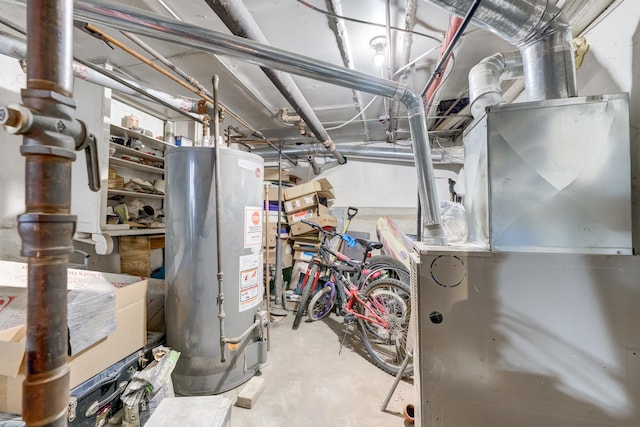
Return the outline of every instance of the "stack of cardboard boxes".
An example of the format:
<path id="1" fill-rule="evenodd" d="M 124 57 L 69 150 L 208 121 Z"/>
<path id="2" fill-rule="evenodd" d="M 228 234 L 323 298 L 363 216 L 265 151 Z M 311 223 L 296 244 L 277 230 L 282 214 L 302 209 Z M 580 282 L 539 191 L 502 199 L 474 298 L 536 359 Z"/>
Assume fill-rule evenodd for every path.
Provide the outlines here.
<path id="1" fill-rule="evenodd" d="M 319 249 L 322 238 L 322 233 L 314 231 L 312 227 L 300 221 L 304 219 L 324 227 L 337 227 L 337 218 L 329 214 L 329 207 L 335 197 L 332 185 L 325 177 L 304 184 L 284 189 L 284 208 L 289 226 L 291 235 L 294 261 L 309 261 Z"/>
<path id="2" fill-rule="evenodd" d="M 276 254 L 277 236 L 279 235 L 282 242 L 282 268 L 287 268 L 292 266 L 293 262 L 293 251 L 291 246 L 288 241 L 289 236 L 287 219 L 284 211 L 283 202 L 283 189 L 278 199 L 278 186 L 279 178 L 277 169 L 265 169 L 265 188 L 263 221 L 265 226 L 263 236 L 264 262 L 274 265 L 276 261 Z M 290 186 L 294 185 L 295 177 L 291 176 L 284 171 L 280 171 L 280 175 L 284 186 Z M 278 209 L 280 209 L 280 228 L 278 231 Z"/>

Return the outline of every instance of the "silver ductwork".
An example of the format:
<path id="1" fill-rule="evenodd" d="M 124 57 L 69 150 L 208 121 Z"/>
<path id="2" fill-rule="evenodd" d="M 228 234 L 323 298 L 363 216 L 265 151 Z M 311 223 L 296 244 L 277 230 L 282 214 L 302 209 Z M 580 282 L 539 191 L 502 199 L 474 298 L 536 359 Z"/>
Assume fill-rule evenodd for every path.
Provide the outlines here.
<path id="1" fill-rule="evenodd" d="M 265 74 L 301 117 L 314 135 L 321 143 L 337 160 L 341 165 L 346 162 L 310 105 L 290 75 L 268 68 L 262 68 Z M 260 29 L 242 0 L 206 0 L 208 5 L 218 16 L 234 35 L 250 39 L 265 45 L 269 45 L 267 38 Z"/>
<path id="2" fill-rule="evenodd" d="M 484 0 L 476 11 L 472 21 L 475 25 L 495 34 L 518 47 L 521 51 L 526 89 L 529 101 L 572 97 L 577 95 L 576 80 L 571 28 L 560 9 L 547 0 Z M 472 4 L 473 0 L 428 0 L 455 14 L 464 16 Z"/>
<path id="3" fill-rule="evenodd" d="M 428 137 L 422 98 L 404 84 L 380 78 L 364 73 L 331 64 L 242 38 L 217 32 L 209 29 L 166 18 L 138 9 L 123 5 L 94 0 L 90 3 L 79 1 L 74 3 L 75 16 L 82 19 L 143 35 L 167 42 L 177 44 L 215 54 L 231 56 L 241 60 L 325 82 L 390 98 L 401 102 L 407 107 L 418 181 L 418 186 L 425 228 L 423 239 L 427 244 L 446 245 L 446 237 L 442 225 Z"/>
<path id="4" fill-rule="evenodd" d="M 137 98 L 148 99 L 143 94 L 110 78 L 103 74 L 76 61 L 73 61 L 72 66 L 73 75 L 78 78 Z M 175 108 L 185 112 L 198 113 L 198 101 L 192 99 L 174 96 L 161 91 L 146 87 L 142 82 L 120 75 L 118 77 L 132 86 L 143 90 Z M 14 36 L 4 33 L 0 33 L 0 54 L 21 60 L 25 60 L 27 53 L 27 49 L 26 42 Z"/>
<path id="5" fill-rule="evenodd" d="M 357 146 L 341 146 L 341 151 L 348 160 L 357 159 L 363 159 L 373 161 L 378 161 L 410 165 L 414 165 L 414 154 L 409 150 L 399 150 L 391 148 L 381 147 Z M 282 153 L 291 157 L 295 157 L 307 159 L 311 157 L 319 154 L 316 147 L 302 146 L 290 146 L 282 148 Z M 252 153 L 260 155 L 266 161 L 278 159 L 278 153 L 270 149 L 260 148 L 251 151 Z"/>
<path id="6" fill-rule="evenodd" d="M 501 104 L 505 102 L 503 96 L 501 86 L 501 81 L 521 77 L 523 73 L 522 57 L 518 51 L 506 53 L 497 53 L 481 60 L 478 64 L 471 69 L 468 76 L 469 86 L 469 101 L 473 117 L 478 117 L 484 113 L 486 107 L 493 105 Z"/>

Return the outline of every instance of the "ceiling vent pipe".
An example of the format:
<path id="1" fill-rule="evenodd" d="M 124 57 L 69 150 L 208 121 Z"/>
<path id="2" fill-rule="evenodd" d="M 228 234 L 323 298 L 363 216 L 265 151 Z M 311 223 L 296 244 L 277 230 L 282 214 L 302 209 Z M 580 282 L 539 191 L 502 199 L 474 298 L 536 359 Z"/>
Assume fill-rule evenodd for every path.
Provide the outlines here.
<path id="1" fill-rule="evenodd" d="M 521 52 L 524 70 L 525 86 L 529 101 L 572 97 L 577 95 L 576 80 L 571 28 L 562 11 L 548 0 L 483 0 L 472 20 L 473 24 L 495 34 L 518 47 Z M 473 0 L 428 0 L 455 14 L 464 16 L 472 4 Z"/>
<path id="2" fill-rule="evenodd" d="M 342 146 L 341 151 L 349 160 L 362 159 L 407 165 L 414 165 L 415 160 L 413 152 L 409 150 L 400 150 L 392 148 L 384 147 L 356 146 Z M 311 157 L 318 154 L 316 147 L 302 146 L 289 146 L 282 149 L 283 154 L 298 158 Z M 258 148 L 251 151 L 252 153 L 260 155 L 266 161 L 276 160 L 279 154 L 265 148 Z"/>
<path id="3" fill-rule="evenodd" d="M 421 97 L 404 84 L 380 78 L 353 70 L 331 64 L 242 38 L 232 36 L 182 22 L 165 18 L 121 4 L 107 3 L 97 0 L 92 0 L 91 3 L 80 1 L 74 2 L 74 14 L 78 18 L 146 36 L 215 54 L 221 54 L 317 80 L 390 98 L 402 102 L 407 108 L 418 182 L 424 229 L 422 236 L 423 242 L 434 245 L 447 245 L 447 240 L 442 223 L 425 119 L 425 113 Z"/>
<path id="4" fill-rule="evenodd" d="M 336 159 L 341 164 L 345 164 L 345 160 L 321 123 L 319 119 L 291 76 L 282 72 L 262 67 L 263 72 L 302 118 L 311 131 L 321 143 Z M 206 0 L 206 2 L 234 35 L 250 39 L 265 45 L 269 44 L 267 38 L 260 29 L 242 0 Z"/>
<path id="5" fill-rule="evenodd" d="M 469 94 L 472 117 L 478 117 L 485 112 L 486 107 L 493 105 L 501 104 L 505 102 L 502 92 L 501 85 L 501 80 L 508 80 L 517 78 L 523 75 L 522 57 L 518 51 L 506 53 L 497 53 L 485 58 L 470 70 L 468 77 L 469 85 Z"/>

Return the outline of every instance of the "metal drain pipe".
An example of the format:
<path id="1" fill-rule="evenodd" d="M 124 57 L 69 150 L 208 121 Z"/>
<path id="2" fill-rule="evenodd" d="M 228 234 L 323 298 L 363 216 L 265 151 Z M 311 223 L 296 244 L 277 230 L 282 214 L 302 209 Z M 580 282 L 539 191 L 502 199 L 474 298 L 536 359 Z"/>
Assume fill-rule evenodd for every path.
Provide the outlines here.
<path id="1" fill-rule="evenodd" d="M 122 5 L 93 0 L 89 3 L 80 1 L 75 2 L 75 14 L 79 18 L 176 44 L 216 54 L 231 56 L 246 61 L 344 87 L 355 89 L 400 101 L 407 107 L 415 161 L 418 178 L 418 185 L 423 211 L 425 229 L 423 239 L 426 243 L 434 245 L 446 245 L 446 236 L 442 226 L 423 105 L 421 98 L 404 84 L 380 78 L 331 64 L 242 38 L 213 31 L 209 29 L 162 17 L 148 12 Z"/>
<path id="2" fill-rule="evenodd" d="M 331 138 L 291 76 L 275 70 L 263 67 L 263 71 L 266 75 L 294 109 L 299 114 L 311 131 L 320 142 L 337 160 L 340 164 L 344 164 L 346 161 L 338 150 Z M 259 28 L 249 11 L 241 0 L 206 0 L 207 4 L 218 16 L 232 33 L 237 36 L 244 37 L 265 45 L 269 44 L 268 40 Z"/>
<path id="3" fill-rule="evenodd" d="M 35 117 L 53 121 L 54 127 L 38 126 L 25 132 L 21 151 L 26 163 L 25 196 L 26 212 L 18 217 L 19 231 L 22 241 L 22 255 L 28 257 L 28 287 L 26 361 L 26 378 L 23 383 L 23 418 L 27 426 L 66 426 L 69 389 L 67 314 L 67 272 L 68 256 L 72 251 L 76 217 L 70 214 L 71 198 L 71 175 L 72 163 L 75 159 L 76 138 L 84 131 L 75 119 L 75 104 L 72 98 L 73 91 L 72 58 L 73 0 L 29 0 L 27 4 L 28 54 L 27 86 L 22 92 L 23 104 Z M 6 125 L 16 125 L 10 117 Z"/>

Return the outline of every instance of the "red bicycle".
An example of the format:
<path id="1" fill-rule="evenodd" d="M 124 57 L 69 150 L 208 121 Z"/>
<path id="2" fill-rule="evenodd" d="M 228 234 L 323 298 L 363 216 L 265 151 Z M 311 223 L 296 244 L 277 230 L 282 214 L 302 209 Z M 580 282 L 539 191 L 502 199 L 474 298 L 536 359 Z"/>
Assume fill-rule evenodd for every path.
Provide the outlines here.
<path id="1" fill-rule="evenodd" d="M 312 260 L 311 266 L 305 279 L 314 278 L 313 285 L 304 287 L 302 299 L 294 320 L 294 330 L 298 326 L 309 297 L 321 279 L 320 266 L 326 266 L 329 270 L 321 292 L 325 293 L 329 290 L 335 290 L 342 304 L 345 325 L 358 323 L 361 339 L 374 364 L 383 370 L 393 375 L 397 374 L 406 355 L 408 328 L 411 309 L 410 289 L 407 283 L 388 277 L 382 277 L 367 284 L 361 289 L 348 279 L 345 273 L 354 272 L 360 268 L 356 263 L 332 250 L 328 244 L 322 244 L 318 253 Z M 316 224 L 306 221 L 304 222 L 328 235 L 336 235 L 336 233 L 326 231 Z M 411 365 L 404 370 L 405 375 L 411 375 L 413 369 Z M 375 247 L 375 242 L 368 242 L 368 251 Z M 315 310 L 310 304 L 308 310 Z"/>

